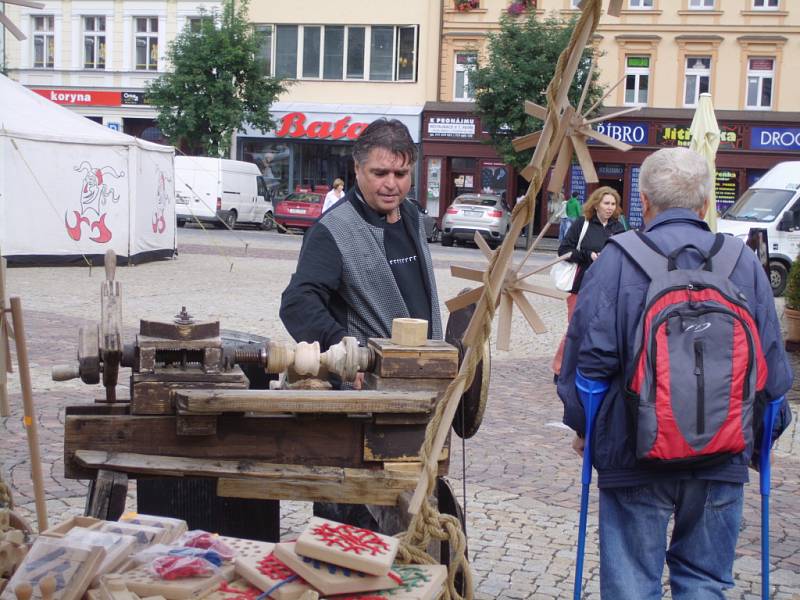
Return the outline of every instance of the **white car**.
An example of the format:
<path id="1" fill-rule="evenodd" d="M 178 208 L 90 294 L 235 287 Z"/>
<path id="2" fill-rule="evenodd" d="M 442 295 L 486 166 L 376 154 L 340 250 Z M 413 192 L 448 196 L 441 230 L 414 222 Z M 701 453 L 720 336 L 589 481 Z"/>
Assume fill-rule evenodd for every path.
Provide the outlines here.
<path id="1" fill-rule="evenodd" d="M 490 247 L 495 247 L 502 243 L 510 228 L 510 213 L 504 204 L 500 196 L 491 194 L 462 194 L 456 198 L 452 204 L 447 209 L 442 222 L 441 242 L 443 246 L 452 246 L 454 240 L 465 241 L 472 241 L 477 230 L 486 240 Z"/>

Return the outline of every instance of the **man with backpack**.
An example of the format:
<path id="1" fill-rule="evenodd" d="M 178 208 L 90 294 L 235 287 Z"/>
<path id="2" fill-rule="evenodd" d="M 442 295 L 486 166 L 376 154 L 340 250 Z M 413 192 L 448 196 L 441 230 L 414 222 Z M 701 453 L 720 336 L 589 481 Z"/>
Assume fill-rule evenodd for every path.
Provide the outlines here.
<path id="1" fill-rule="evenodd" d="M 683 147 L 656 151 L 644 161 L 639 176 L 645 231 L 633 231 L 613 237 L 585 275 L 569 331 L 557 390 L 564 404 L 564 422 L 577 433 L 573 446 L 581 455 L 584 447 L 585 415 L 575 384 L 575 374 L 609 383 L 608 391 L 597 412 L 591 446 L 592 463 L 598 473 L 601 597 L 608 600 L 648 600 L 662 597 L 661 578 L 666 560 L 673 600 L 723 599 L 723 591 L 733 586 L 732 568 L 743 508 L 743 484 L 748 481 L 748 465 L 759 464 L 754 454 L 761 440 L 761 415 L 766 402 L 781 396 L 791 387 L 792 375 L 784 349 L 770 284 L 756 256 L 734 237 L 712 234 L 702 219 L 713 195 L 712 177 L 703 157 Z M 792 417 L 784 401 L 772 435 L 779 436 Z M 675 518 L 671 539 L 666 540 L 669 518 Z"/>

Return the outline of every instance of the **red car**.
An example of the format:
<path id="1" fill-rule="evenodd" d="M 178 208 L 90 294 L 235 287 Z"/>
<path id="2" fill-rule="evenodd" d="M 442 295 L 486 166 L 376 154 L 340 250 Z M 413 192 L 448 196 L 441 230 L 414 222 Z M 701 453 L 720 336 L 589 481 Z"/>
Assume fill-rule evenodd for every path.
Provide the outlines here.
<path id="1" fill-rule="evenodd" d="M 284 231 L 288 227 L 307 229 L 312 226 L 317 219 L 321 216 L 324 199 L 324 194 L 311 192 L 296 192 L 290 194 L 280 201 L 275 208 L 275 219 L 279 226 L 279 230 Z"/>

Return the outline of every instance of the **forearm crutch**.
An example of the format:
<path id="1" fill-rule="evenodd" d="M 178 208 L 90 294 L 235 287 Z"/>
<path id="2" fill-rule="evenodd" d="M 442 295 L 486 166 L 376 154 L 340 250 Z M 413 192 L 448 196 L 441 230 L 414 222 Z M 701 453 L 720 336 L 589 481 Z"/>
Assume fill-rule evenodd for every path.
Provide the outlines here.
<path id="1" fill-rule="evenodd" d="M 783 395 L 777 399 L 770 401 L 765 408 L 763 419 L 763 430 L 760 450 L 759 463 L 760 492 L 761 496 L 761 539 L 762 561 L 762 599 L 769 600 L 769 502 L 771 483 L 771 464 L 770 457 L 773 439 L 772 434 L 777 415 L 784 400 Z"/>
<path id="2" fill-rule="evenodd" d="M 592 461 L 591 454 L 593 429 L 596 415 L 609 387 L 608 382 L 604 380 L 595 380 L 587 378 L 577 371 L 575 382 L 585 415 L 585 428 L 583 458 L 581 481 L 582 485 L 576 565 L 573 600 L 580 600 L 581 594 L 583 564 L 588 511 L 588 504 L 592 472 Z"/>

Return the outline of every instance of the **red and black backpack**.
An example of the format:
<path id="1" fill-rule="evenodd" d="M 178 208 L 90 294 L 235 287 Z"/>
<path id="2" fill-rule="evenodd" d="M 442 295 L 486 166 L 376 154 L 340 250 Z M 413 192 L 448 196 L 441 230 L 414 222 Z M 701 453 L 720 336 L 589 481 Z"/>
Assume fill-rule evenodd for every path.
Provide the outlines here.
<path id="1" fill-rule="evenodd" d="M 709 463 L 743 451 L 753 442 L 753 415 L 757 392 L 763 390 L 767 376 L 767 368 L 755 320 L 745 297 L 729 279 L 745 245 L 731 236 L 718 234 L 708 253 L 689 243 L 666 256 L 642 233 L 632 231 L 611 238 L 650 279 L 644 309 L 636 328 L 634 372 L 626 377 L 636 431 L 636 455 L 639 460 L 661 466 L 685 466 L 697 463 Z M 690 249 L 700 254 L 703 260 L 697 269 L 681 269 L 676 266 L 677 256 Z"/>

